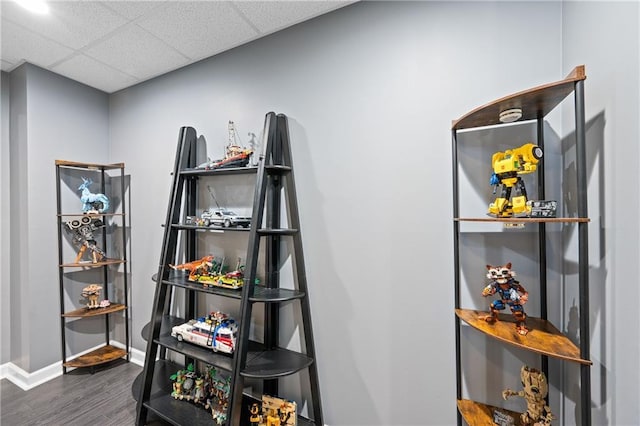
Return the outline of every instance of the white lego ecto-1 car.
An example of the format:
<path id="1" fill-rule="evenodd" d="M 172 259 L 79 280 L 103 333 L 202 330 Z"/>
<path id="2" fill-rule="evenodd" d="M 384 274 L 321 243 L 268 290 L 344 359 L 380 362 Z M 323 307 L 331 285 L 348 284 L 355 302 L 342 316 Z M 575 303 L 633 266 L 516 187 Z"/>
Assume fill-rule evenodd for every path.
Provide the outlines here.
<path id="1" fill-rule="evenodd" d="M 237 325 L 236 321 L 225 314 L 215 312 L 207 316 L 196 319 L 194 319 L 182 324 L 172 327 L 171 336 L 177 338 L 179 342 L 186 341 L 201 346 L 209 348 L 216 352 L 221 352 L 229 354 L 233 353 L 236 347 Z"/>

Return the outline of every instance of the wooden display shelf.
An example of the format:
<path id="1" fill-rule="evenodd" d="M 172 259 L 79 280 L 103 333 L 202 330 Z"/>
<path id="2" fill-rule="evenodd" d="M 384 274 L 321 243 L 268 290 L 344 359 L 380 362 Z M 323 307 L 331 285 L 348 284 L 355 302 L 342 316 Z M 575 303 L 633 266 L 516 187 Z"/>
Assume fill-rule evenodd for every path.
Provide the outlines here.
<path id="1" fill-rule="evenodd" d="M 592 361 L 581 358 L 579 348 L 550 322 L 539 318 L 527 317 L 526 322 L 529 332 L 525 337 L 517 333 L 513 316 L 509 314 L 499 314 L 499 321 L 490 324 L 483 318 L 490 313 L 481 311 L 464 309 L 455 309 L 456 315 L 471 326 L 488 335 L 509 344 L 544 355 L 588 365 L 592 365 Z"/>
<path id="2" fill-rule="evenodd" d="M 91 163 L 85 163 L 63 160 L 55 160 L 55 164 L 59 166 L 70 167 L 82 169 L 97 170 L 102 170 L 119 169 L 124 168 L 124 163 L 103 164 Z"/>
<path id="3" fill-rule="evenodd" d="M 88 308 L 86 307 L 78 309 L 62 314 L 63 317 L 91 317 L 104 315 L 115 312 L 121 311 L 127 308 L 124 304 L 111 303 L 108 307 L 100 308 Z"/>
<path id="4" fill-rule="evenodd" d="M 92 268 L 99 267 L 108 265 L 112 265 L 126 263 L 126 261 L 122 259 L 108 259 L 104 260 L 94 263 L 89 261 L 85 262 L 75 263 L 65 263 L 58 266 L 60 267 L 71 267 Z"/>
<path id="5" fill-rule="evenodd" d="M 522 108 L 522 117 L 519 121 L 535 120 L 545 116 L 557 106 L 570 94 L 575 90 L 575 82 L 586 79 L 585 68 L 583 64 L 574 68 L 570 74 L 564 79 L 556 82 L 539 86 L 504 97 L 473 110 L 459 119 L 452 122 L 452 129 L 458 130 L 502 124 L 499 118 L 500 112 L 513 108 Z"/>
<path id="6" fill-rule="evenodd" d="M 461 399 L 457 401 L 458 410 L 467 424 L 471 426 L 496 426 L 493 420 L 495 411 L 497 411 L 512 418 L 514 426 L 519 426 L 523 424 L 520 418 L 521 413 L 473 401 L 471 400 Z"/>
<path id="7" fill-rule="evenodd" d="M 517 218 L 513 217 L 509 218 L 480 217 L 475 217 L 471 218 L 454 218 L 454 221 L 463 222 L 493 222 L 516 223 L 586 223 L 590 222 L 590 218 L 567 217 L 545 218 L 533 218 L 529 217 L 521 218 Z"/>
<path id="8" fill-rule="evenodd" d="M 61 213 L 57 214 L 57 216 L 62 217 L 93 217 L 114 216 L 124 216 L 127 214 L 121 213 L 85 213 L 79 212 L 81 213 Z"/>
<path id="9" fill-rule="evenodd" d="M 82 355 L 68 361 L 63 364 L 64 367 L 73 367 L 75 368 L 90 367 L 107 363 L 126 356 L 127 352 L 126 350 L 109 345 L 104 346 L 99 348 L 86 354 Z"/>

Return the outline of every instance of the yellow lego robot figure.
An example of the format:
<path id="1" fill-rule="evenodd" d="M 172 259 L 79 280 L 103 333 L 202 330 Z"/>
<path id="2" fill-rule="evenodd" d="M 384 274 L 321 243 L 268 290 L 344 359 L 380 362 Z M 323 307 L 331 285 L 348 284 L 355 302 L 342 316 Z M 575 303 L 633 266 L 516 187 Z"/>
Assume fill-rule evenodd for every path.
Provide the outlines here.
<path id="1" fill-rule="evenodd" d="M 528 143 L 517 148 L 495 153 L 492 157 L 492 163 L 493 173 L 490 182 L 494 187 L 494 194 L 498 185 L 502 185 L 501 194 L 489 206 L 488 215 L 499 218 L 510 217 L 522 217 L 529 216 L 531 211 L 531 206 L 527 204 L 527 196 L 525 186 L 521 176 L 536 171 L 538 162 L 542 158 L 543 152 L 540 147 L 532 143 Z M 514 187 L 516 191 L 515 197 L 511 198 L 511 192 Z"/>

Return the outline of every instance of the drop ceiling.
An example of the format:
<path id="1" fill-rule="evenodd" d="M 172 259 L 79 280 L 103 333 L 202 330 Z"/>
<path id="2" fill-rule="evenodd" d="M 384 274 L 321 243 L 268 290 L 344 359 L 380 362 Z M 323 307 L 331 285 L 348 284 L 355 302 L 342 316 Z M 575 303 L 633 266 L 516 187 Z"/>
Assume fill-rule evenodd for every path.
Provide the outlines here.
<path id="1" fill-rule="evenodd" d="M 9 72 L 27 62 L 106 92 L 111 93 L 185 66 L 350 4 L 355 1 L 106 1 L 49 1 L 49 14 L 43 15 L 33 14 L 12 1 L 0 0 L 1 30 L 1 70 Z"/>

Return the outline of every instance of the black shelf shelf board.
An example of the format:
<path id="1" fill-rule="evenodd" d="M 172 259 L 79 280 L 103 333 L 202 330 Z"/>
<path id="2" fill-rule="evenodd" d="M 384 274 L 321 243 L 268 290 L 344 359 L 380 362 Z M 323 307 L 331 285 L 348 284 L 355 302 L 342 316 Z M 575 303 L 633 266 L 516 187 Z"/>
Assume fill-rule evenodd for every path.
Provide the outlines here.
<path id="1" fill-rule="evenodd" d="M 185 169 L 180 172 L 181 175 L 192 176 L 209 176 L 222 175 L 245 174 L 252 174 L 257 172 L 258 168 L 259 167 L 252 166 L 248 167 L 237 167 L 219 168 L 210 170 L 200 169 Z"/>
<path id="2" fill-rule="evenodd" d="M 313 362 L 313 359 L 301 353 L 281 348 L 271 350 L 265 350 L 252 359 L 247 358 L 247 366 L 242 370 L 241 375 L 249 378 L 268 379 L 282 377 L 290 375 L 310 366 Z"/>
<path id="3" fill-rule="evenodd" d="M 296 372 L 310 365 L 313 360 L 305 355 L 285 349 L 266 350 L 263 344 L 255 341 L 250 341 L 246 361 L 247 365 L 246 372 L 246 377 L 269 378 L 285 376 Z M 171 327 L 187 322 L 187 320 L 173 316 L 164 316 L 161 330 L 165 330 L 155 342 L 164 347 L 173 351 L 178 352 L 188 357 L 196 359 L 226 371 L 233 371 L 233 355 L 215 352 L 210 349 L 184 341 L 180 342 L 170 335 Z"/>
<path id="4" fill-rule="evenodd" d="M 203 408 L 189 402 L 177 400 L 170 395 L 172 390 L 172 383 L 169 377 L 184 367 L 175 363 L 165 360 L 158 360 L 155 365 L 153 383 L 149 401 L 143 404 L 150 411 L 162 419 L 174 425 L 205 425 L 209 426 L 214 424 L 211 414 Z M 142 380 L 137 385 L 138 379 L 136 379 L 132 388 L 132 392 L 136 400 L 139 399 L 139 391 Z"/>
<path id="5" fill-rule="evenodd" d="M 297 229 L 279 228 L 263 228 L 257 230 L 258 234 L 265 235 L 294 235 L 299 232 L 298 231 Z"/>
<path id="6" fill-rule="evenodd" d="M 175 338 L 169 335 L 162 335 L 155 342 L 166 348 L 180 353 L 188 357 L 196 359 L 226 371 L 232 371 L 233 367 L 233 355 L 216 352 L 210 349 L 184 341 L 180 342 Z M 246 360 L 250 360 L 260 355 L 264 351 L 264 346 L 257 342 L 250 341 Z M 182 320 L 183 324 L 187 320 Z"/>
<path id="7" fill-rule="evenodd" d="M 242 289 L 229 289 L 210 285 L 206 287 L 200 283 L 188 281 L 188 274 L 180 271 L 172 271 L 169 275 L 168 279 L 162 282 L 165 284 L 229 298 L 240 299 L 242 296 Z M 270 303 L 282 302 L 297 299 L 304 297 L 304 292 L 289 289 L 279 288 L 272 289 L 259 285 L 254 285 L 254 293 L 250 300 L 251 302 Z M 152 279 L 157 282 L 157 274 L 154 274 Z"/>
<path id="8" fill-rule="evenodd" d="M 175 425 L 184 425 L 186 424 L 195 426 L 204 425 L 210 426 L 215 424 L 210 413 L 201 407 L 189 402 L 177 400 L 170 395 L 172 388 L 172 383 L 169 377 L 180 369 L 185 367 L 167 360 L 158 360 L 155 365 L 154 378 L 151 393 L 150 401 L 144 404 L 151 412 L 165 421 Z M 134 379 L 131 390 L 134 399 L 138 401 L 143 379 L 143 372 Z M 316 424 L 311 420 L 302 416 L 298 416 L 297 423 L 298 426 L 313 426 Z M 242 405 L 249 405 L 249 402 L 258 402 L 255 396 L 243 394 L 243 402 L 246 398 L 247 403 Z"/>
<path id="9" fill-rule="evenodd" d="M 242 231 L 246 232 L 251 229 L 248 227 L 227 227 L 229 228 L 214 226 L 203 226 L 184 224 L 172 224 L 171 226 L 176 229 L 183 230 L 192 230 L 208 232 L 219 233 L 223 233 L 227 231 L 235 232 L 238 231 Z"/>
<path id="10" fill-rule="evenodd" d="M 194 282 L 188 280 L 188 274 L 178 271 L 170 272 L 168 279 L 162 282 L 165 284 L 210 294 L 231 298 L 240 299 L 242 295 L 241 288 L 235 289 L 231 289 L 209 285 L 206 288 L 202 283 Z"/>
<path id="11" fill-rule="evenodd" d="M 254 285 L 254 294 L 248 299 L 252 302 L 271 303 L 288 301 L 296 299 L 300 299 L 304 297 L 305 293 L 301 291 L 281 288 L 269 288 L 258 285 Z"/>
<path id="12" fill-rule="evenodd" d="M 163 315 L 160 333 L 160 336 L 165 335 L 169 335 L 171 331 L 172 327 L 185 323 L 185 319 L 181 318 L 175 316 Z M 150 337 L 151 331 L 151 321 L 142 327 L 141 334 L 142 338 L 146 341 L 148 341 Z"/>
<path id="13" fill-rule="evenodd" d="M 268 174 L 273 175 L 282 175 L 290 172 L 293 169 L 289 166 L 283 165 L 265 165 L 265 170 Z"/>

